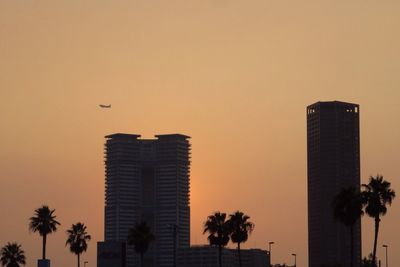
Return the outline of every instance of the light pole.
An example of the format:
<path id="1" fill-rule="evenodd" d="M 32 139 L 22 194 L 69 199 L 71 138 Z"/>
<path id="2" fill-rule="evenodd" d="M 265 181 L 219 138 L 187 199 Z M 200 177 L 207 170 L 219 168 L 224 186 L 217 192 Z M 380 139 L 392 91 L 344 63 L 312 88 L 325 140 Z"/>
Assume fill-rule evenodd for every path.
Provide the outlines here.
<path id="1" fill-rule="evenodd" d="M 274 242 L 270 242 L 268 243 L 269 245 L 269 254 L 270 266 L 272 266 L 272 256 L 271 249 L 271 245 L 275 243 Z"/>
<path id="2" fill-rule="evenodd" d="M 88 262 L 89 261 L 84 261 L 84 267 L 86 267 L 86 265 Z"/>
<path id="3" fill-rule="evenodd" d="M 292 256 L 294 256 L 294 267 L 298 266 L 297 265 L 297 260 L 296 262 L 297 258 L 296 260 L 297 256 L 297 254 L 293 253 L 292 252 Z"/>
<path id="4" fill-rule="evenodd" d="M 388 245 L 383 245 L 384 249 L 385 247 L 386 253 L 386 267 L 388 267 Z"/>

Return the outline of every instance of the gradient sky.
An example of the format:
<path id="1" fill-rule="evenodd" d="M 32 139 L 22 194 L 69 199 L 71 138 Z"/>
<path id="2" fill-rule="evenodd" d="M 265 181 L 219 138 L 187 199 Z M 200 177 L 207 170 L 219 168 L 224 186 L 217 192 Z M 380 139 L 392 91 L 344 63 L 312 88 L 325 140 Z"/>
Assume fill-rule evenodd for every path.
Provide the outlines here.
<path id="1" fill-rule="evenodd" d="M 39 236 L 28 232 L 28 219 L 36 208 L 45 203 L 54 208 L 62 225 L 57 233 L 48 238 L 48 255 L 56 267 L 74 266 L 76 259 L 65 247 L 65 230 L 78 220 L 86 223 L 93 239 L 83 259 L 89 261 L 88 267 L 95 266 L 96 242 L 103 239 L 104 172 L 103 159 L 104 135 L 117 132 L 136 133 L 150 139 L 154 134 L 181 133 L 192 136 L 191 211 L 191 237 L 193 245 L 205 243 L 207 239 L 202 234 L 202 225 L 208 215 L 217 210 L 231 212 L 239 209 L 249 214 L 256 227 L 246 247 L 267 248 L 267 241 L 274 241 L 273 262 L 293 263 L 292 253 L 298 253 L 298 267 L 307 266 L 306 149 L 306 105 L 321 100 L 341 100 L 361 104 L 361 147 L 362 181 L 367 182 L 369 176 L 381 173 L 400 194 L 399 162 L 400 138 L 400 0 L 357 0 L 351 1 L 305 0 L 255 0 L 251 1 L 205 0 L 136 1 L 76 0 L 53 1 L 47 0 L 1 0 L 0 6 L 0 210 L 4 217 L 0 221 L 0 246 L 11 240 L 21 242 L 28 258 L 28 266 L 35 266 L 36 259 L 40 257 L 41 243 Z M 399 222 L 400 195 L 383 220 L 377 256 L 384 257 L 382 243 L 388 243 L 391 266 L 400 266 Z M 373 238 L 372 219 L 365 217 L 363 221 L 363 256 L 371 251 Z M 98 108 L 100 103 L 113 105 L 111 111 Z"/>

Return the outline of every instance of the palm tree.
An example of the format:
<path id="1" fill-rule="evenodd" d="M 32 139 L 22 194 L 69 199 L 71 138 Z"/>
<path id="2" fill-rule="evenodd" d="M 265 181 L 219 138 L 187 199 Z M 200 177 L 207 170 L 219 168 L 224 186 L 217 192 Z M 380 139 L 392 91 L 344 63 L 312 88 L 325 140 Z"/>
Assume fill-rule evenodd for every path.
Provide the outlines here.
<path id="1" fill-rule="evenodd" d="M 78 265 L 78 267 L 80 267 L 80 255 L 87 250 L 88 246 L 87 242 L 91 240 L 91 236 L 86 232 L 87 227 L 82 223 L 78 222 L 77 224 L 73 224 L 70 229 L 66 231 L 68 237 L 65 244 L 70 246 L 70 251 L 75 254 L 77 255 Z"/>
<path id="2" fill-rule="evenodd" d="M 0 259 L 2 266 L 11 267 L 18 267 L 21 265 L 19 264 L 25 265 L 26 263 L 26 258 L 24 254 L 24 252 L 21 248 L 21 245 L 20 245 L 16 243 L 8 243 L 1 249 L 0 254 L 1 258 Z"/>
<path id="3" fill-rule="evenodd" d="M 226 214 L 224 213 L 216 212 L 212 215 L 208 216 L 207 220 L 204 224 L 204 228 L 203 235 L 207 232 L 209 233 L 208 238 L 210 245 L 218 246 L 219 263 L 219 267 L 222 267 L 222 248 L 226 246 L 230 239 L 231 230 L 229 225 L 226 220 Z"/>
<path id="4" fill-rule="evenodd" d="M 136 253 L 140 254 L 140 258 L 141 264 L 142 267 L 144 266 L 144 262 L 143 260 L 145 252 L 147 251 L 149 246 L 151 242 L 155 240 L 155 237 L 150 228 L 145 221 L 140 223 L 136 223 L 133 228 L 130 229 L 127 241 L 129 245 L 133 245 Z"/>
<path id="5" fill-rule="evenodd" d="M 30 218 L 30 220 L 29 229 L 33 232 L 39 232 L 40 236 L 44 237 L 43 238 L 42 255 L 42 260 L 46 259 L 46 247 L 47 235 L 57 231 L 57 226 L 61 224 L 57 220 L 56 222 L 56 217 L 54 214 L 55 210 L 50 210 L 48 206 L 47 205 L 43 205 L 43 206 L 35 210 L 34 216 Z"/>
<path id="6" fill-rule="evenodd" d="M 250 217 L 239 211 L 237 211 L 233 214 L 229 215 L 230 217 L 228 221 L 231 230 L 230 237 L 233 243 L 237 243 L 238 254 L 239 260 L 239 266 L 241 267 L 242 266 L 240 244 L 246 242 L 248 239 L 249 234 L 253 231 L 254 227 L 253 223 L 247 220 L 251 218 Z"/>
<path id="7" fill-rule="evenodd" d="M 333 204 L 333 214 L 335 219 L 340 221 L 346 226 L 350 228 L 350 255 L 351 257 L 350 262 L 350 266 L 353 267 L 354 265 L 354 226 L 356 222 L 360 219 L 363 214 L 361 196 L 359 190 L 352 186 L 348 188 L 344 188 L 338 193 L 334 199 Z"/>
<path id="8" fill-rule="evenodd" d="M 377 244 L 380 222 L 380 217 L 385 215 L 387 212 L 387 204 L 391 205 L 392 202 L 395 197 L 395 192 L 390 187 L 391 183 L 385 180 L 383 180 L 383 176 L 378 174 L 375 178 L 371 176 L 368 184 L 363 184 L 363 189 L 364 189 L 362 193 L 363 203 L 365 206 L 365 211 L 369 216 L 375 220 L 375 230 L 373 251 L 372 256 L 372 260 L 376 266 L 376 254 Z"/>

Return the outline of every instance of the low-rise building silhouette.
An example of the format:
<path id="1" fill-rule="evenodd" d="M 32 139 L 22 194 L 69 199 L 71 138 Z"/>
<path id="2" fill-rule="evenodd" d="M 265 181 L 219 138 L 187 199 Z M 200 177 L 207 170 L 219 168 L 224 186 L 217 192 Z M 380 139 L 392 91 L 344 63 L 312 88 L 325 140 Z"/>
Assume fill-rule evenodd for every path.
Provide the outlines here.
<path id="1" fill-rule="evenodd" d="M 218 247 L 214 246 L 204 245 L 198 245 L 188 248 L 184 249 L 180 249 L 178 256 L 178 267 L 218 267 Z M 256 249 L 242 249 L 241 252 L 242 263 L 242 267 L 265 267 L 269 266 L 270 262 L 269 254 L 266 250 Z M 222 251 L 222 261 L 224 266 L 235 267 L 239 267 L 238 254 L 237 249 L 224 248 Z"/>
<path id="2" fill-rule="evenodd" d="M 126 265 L 126 244 L 125 242 L 115 241 L 109 241 L 105 242 L 98 242 L 97 247 L 97 266 L 100 267 L 125 267 Z"/>

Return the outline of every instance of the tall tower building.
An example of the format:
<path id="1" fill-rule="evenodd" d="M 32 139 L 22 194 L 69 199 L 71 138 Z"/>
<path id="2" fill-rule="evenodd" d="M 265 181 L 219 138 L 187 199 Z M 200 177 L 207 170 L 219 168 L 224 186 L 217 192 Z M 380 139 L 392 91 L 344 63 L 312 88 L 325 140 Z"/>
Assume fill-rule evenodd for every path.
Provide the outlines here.
<path id="1" fill-rule="evenodd" d="M 350 266 L 350 230 L 339 221 L 335 221 L 333 217 L 333 199 L 342 188 L 353 186 L 360 189 L 360 160 L 359 105 L 334 101 L 332 102 L 318 102 L 307 107 L 307 138 L 308 160 L 308 231 L 309 253 L 309 267 L 334 266 L 339 265 L 345 267 Z M 356 224 L 354 232 L 354 266 L 359 266 L 361 258 L 361 221 Z"/>
<path id="2" fill-rule="evenodd" d="M 145 221 L 151 228 L 156 238 L 149 250 L 145 255 L 144 262 L 146 267 L 173 267 L 174 255 L 179 248 L 190 248 L 190 215 L 189 198 L 190 150 L 189 137 L 181 134 L 155 135 L 156 139 L 139 139 L 140 135 L 119 133 L 106 136 L 105 153 L 105 174 L 106 178 L 105 185 L 105 243 L 119 242 L 124 243 L 127 238 L 129 230 L 137 222 Z M 128 246 L 126 252 L 126 267 L 140 266 L 139 258 L 134 252 L 132 247 Z"/>

